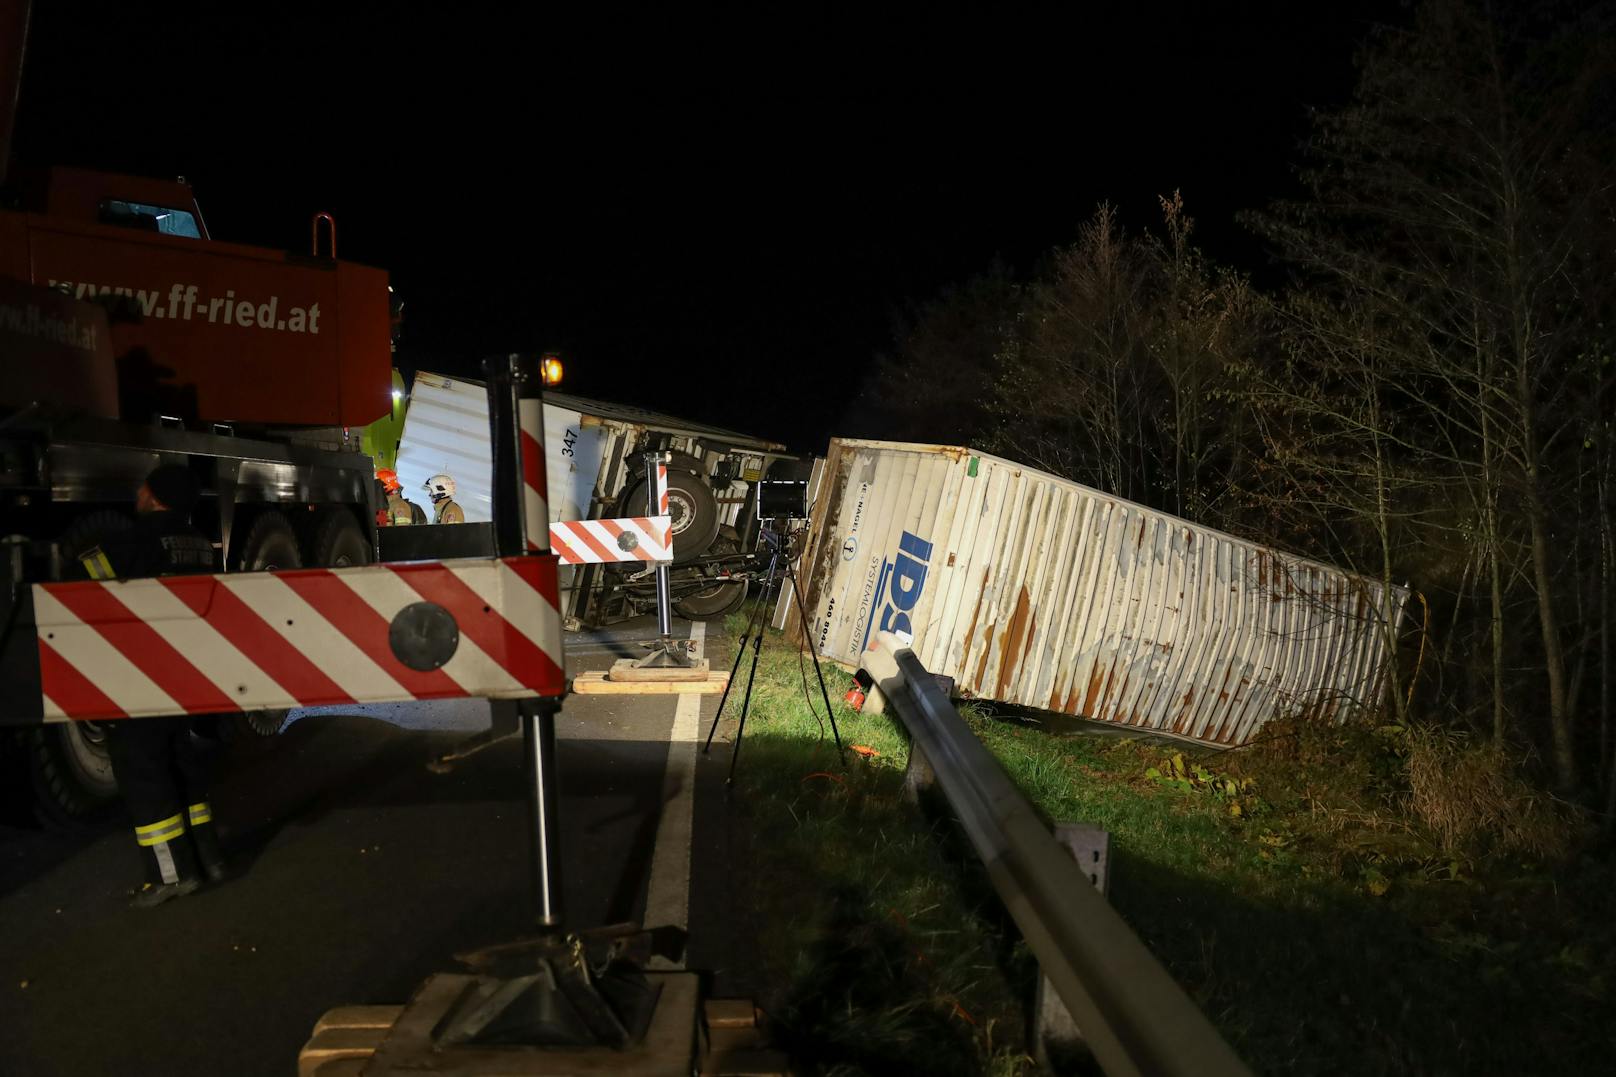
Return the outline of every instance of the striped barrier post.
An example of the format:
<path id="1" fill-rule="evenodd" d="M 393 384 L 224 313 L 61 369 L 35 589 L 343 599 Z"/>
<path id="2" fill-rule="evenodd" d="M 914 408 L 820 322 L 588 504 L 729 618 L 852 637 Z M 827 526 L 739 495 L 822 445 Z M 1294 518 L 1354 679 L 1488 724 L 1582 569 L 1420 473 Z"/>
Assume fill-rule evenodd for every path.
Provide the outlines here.
<path id="1" fill-rule="evenodd" d="M 495 547 L 499 557 L 542 561 L 555 566 L 555 558 L 531 556 L 549 548 L 549 528 L 543 432 L 542 380 L 536 361 L 515 354 L 485 361 L 493 465 L 492 482 Z M 521 703 L 492 702 L 494 725 L 510 724 L 512 708 L 519 712 L 528 785 L 532 880 L 536 917 L 542 928 L 559 929 L 563 918 L 558 814 L 559 794 L 555 740 L 555 717 L 560 708 L 559 696 Z"/>
<path id="2" fill-rule="evenodd" d="M 668 502 L 666 478 L 666 453 L 647 454 L 648 487 L 650 508 L 660 515 L 666 516 L 668 512 Z M 664 642 L 671 638 L 671 602 L 669 572 L 667 561 L 658 562 L 656 570 L 657 611 L 659 635 Z"/>
<path id="3" fill-rule="evenodd" d="M 666 556 L 657 559 L 655 571 L 658 627 L 658 639 L 648 645 L 650 653 L 643 658 L 627 664 L 636 669 L 690 669 L 692 663 L 683 641 L 675 640 L 672 634 L 670 564 L 673 556 L 667 482 L 667 452 L 646 452 L 645 457 L 647 472 L 647 510 L 669 524 Z"/>

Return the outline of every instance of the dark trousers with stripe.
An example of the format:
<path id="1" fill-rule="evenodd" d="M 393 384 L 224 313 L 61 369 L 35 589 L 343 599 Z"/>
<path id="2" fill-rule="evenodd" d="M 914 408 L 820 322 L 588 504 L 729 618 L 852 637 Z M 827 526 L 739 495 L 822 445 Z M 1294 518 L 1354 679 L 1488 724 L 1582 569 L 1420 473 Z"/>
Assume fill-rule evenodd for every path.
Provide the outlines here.
<path id="1" fill-rule="evenodd" d="M 199 854 L 203 863 L 219 861 L 219 846 L 208 800 L 208 762 L 191 732 L 192 719 L 181 717 L 115 720 L 104 724 L 114 774 L 131 815 L 149 882 L 160 885 L 199 876 Z"/>

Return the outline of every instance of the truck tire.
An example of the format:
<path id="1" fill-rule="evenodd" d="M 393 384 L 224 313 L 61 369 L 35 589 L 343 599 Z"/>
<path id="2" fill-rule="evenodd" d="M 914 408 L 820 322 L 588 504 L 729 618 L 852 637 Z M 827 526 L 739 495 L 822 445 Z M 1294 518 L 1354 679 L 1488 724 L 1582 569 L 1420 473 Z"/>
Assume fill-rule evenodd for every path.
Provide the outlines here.
<path id="1" fill-rule="evenodd" d="M 236 568 L 241 571 L 266 571 L 302 568 L 302 560 L 294 530 L 279 511 L 266 511 L 255 517 L 242 542 Z"/>
<path id="2" fill-rule="evenodd" d="M 116 800 L 118 789 L 100 727 L 92 722 L 51 723 L 21 732 L 37 815 L 45 825 L 59 827 L 95 821 Z M 133 526 L 130 517 L 114 510 L 98 510 L 83 514 L 73 520 L 57 540 L 69 578 L 84 578 L 77 559 L 112 536 Z"/>
<path id="3" fill-rule="evenodd" d="M 713 493 L 705 480 L 688 472 L 671 468 L 667 472 L 669 507 L 672 524 L 673 564 L 682 564 L 701 556 L 707 551 L 718 534 L 720 519 Z M 639 516 L 645 513 L 647 505 L 646 481 L 642 478 L 630 485 L 618 500 L 619 512 L 624 516 Z"/>
<path id="4" fill-rule="evenodd" d="M 68 827 L 97 821 L 116 800 L 118 789 L 100 727 L 94 722 L 63 722 L 44 725 L 27 731 L 25 738 L 30 776 L 35 794 L 35 810 L 42 824 L 53 827 Z"/>
<path id="5" fill-rule="evenodd" d="M 694 621 L 707 621 L 720 619 L 740 608 L 748 595 L 749 585 L 745 579 L 714 579 L 712 585 L 704 589 L 683 595 L 673 602 L 673 610 L 682 617 Z M 739 545 L 732 537 L 721 533 L 709 549 L 710 554 L 729 554 L 738 552 Z M 673 579 L 676 587 L 699 578 L 700 568 L 688 568 Z M 719 571 L 716 567 L 708 566 L 708 571 L 715 573 Z"/>
<path id="6" fill-rule="evenodd" d="M 371 547 L 358 523 L 349 511 L 338 509 L 329 511 L 321 518 L 315 534 L 313 559 L 315 564 L 322 567 L 339 568 L 370 564 L 373 559 Z"/>
<path id="7" fill-rule="evenodd" d="M 284 516 L 279 511 L 267 511 L 255 518 L 243 540 L 238 567 L 240 571 L 267 571 L 302 567 L 302 560 L 295 534 Z M 265 709 L 247 712 L 234 719 L 234 733 L 261 736 L 272 736 L 282 728 L 289 712 L 284 709 Z"/>

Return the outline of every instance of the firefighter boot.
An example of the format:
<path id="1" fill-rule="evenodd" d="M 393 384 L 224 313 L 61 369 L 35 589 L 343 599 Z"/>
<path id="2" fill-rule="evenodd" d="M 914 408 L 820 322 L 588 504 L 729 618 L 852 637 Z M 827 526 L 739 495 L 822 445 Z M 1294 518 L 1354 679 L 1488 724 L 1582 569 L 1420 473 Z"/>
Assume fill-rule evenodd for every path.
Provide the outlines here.
<path id="1" fill-rule="evenodd" d="M 198 862 L 208 881 L 214 883 L 224 882 L 229 876 L 229 866 L 224 854 L 217 830 L 212 820 L 210 803 L 204 801 L 188 806 L 189 832 Z"/>
<path id="2" fill-rule="evenodd" d="M 182 813 L 156 822 L 135 826 L 136 837 L 146 869 L 147 881 L 133 896 L 131 906 L 138 908 L 150 908 L 175 898 L 191 894 L 201 886 L 202 881 L 191 844 L 186 835 L 185 818 Z"/>

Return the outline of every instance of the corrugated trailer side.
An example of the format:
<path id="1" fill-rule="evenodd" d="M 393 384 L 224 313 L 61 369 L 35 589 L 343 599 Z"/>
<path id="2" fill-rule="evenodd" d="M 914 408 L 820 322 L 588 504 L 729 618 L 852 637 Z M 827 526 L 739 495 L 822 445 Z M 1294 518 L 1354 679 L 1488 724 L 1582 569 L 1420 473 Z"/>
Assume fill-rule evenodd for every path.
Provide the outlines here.
<path id="1" fill-rule="evenodd" d="M 833 440 L 801 565 L 815 642 L 825 656 L 852 666 L 880 628 L 907 635 L 927 668 L 950 675 L 969 694 L 1223 744 L 1242 743 L 1274 715 L 1295 709 L 1335 715 L 1344 704 L 1375 698 L 1400 621 L 1407 590 L 1242 539 L 969 448 Z"/>

